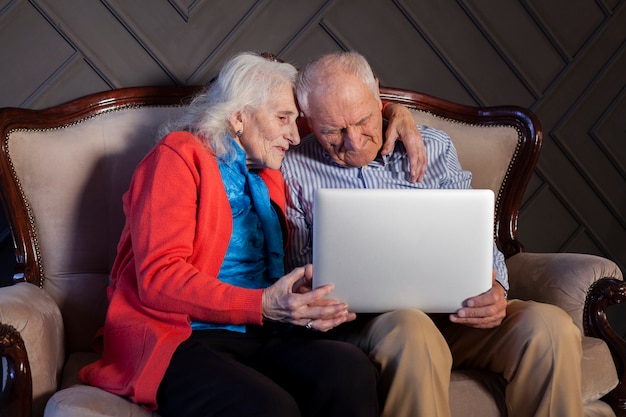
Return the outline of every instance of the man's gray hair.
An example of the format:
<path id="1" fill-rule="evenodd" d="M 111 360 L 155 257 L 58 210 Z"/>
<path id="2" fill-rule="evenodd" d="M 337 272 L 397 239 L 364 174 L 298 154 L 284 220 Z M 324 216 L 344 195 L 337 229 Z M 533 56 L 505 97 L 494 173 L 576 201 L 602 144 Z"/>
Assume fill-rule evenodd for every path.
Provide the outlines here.
<path id="1" fill-rule="evenodd" d="M 173 131 L 188 131 L 203 140 L 216 155 L 228 159 L 234 155 L 234 151 L 228 138 L 234 134 L 229 122 L 231 116 L 238 112 L 257 109 L 268 102 L 271 96 L 287 82 L 294 88 L 297 71 L 295 67 L 290 64 L 267 59 L 255 53 L 244 52 L 236 55 L 227 61 L 220 71 L 216 79 L 201 92 L 194 97 L 182 117 L 172 122 L 165 124 L 160 131 L 161 137 Z"/>
<path id="2" fill-rule="evenodd" d="M 379 96 L 377 83 L 372 70 L 365 57 L 357 52 L 351 51 L 349 52 L 337 52 L 321 56 L 308 64 L 299 72 L 296 82 L 296 93 L 300 108 L 307 116 L 309 109 L 309 99 L 311 92 L 321 85 L 327 85 L 332 82 L 332 75 L 337 73 L 350 74 L 354 75 L 370 88 L 373 94 L 378 98 Z"/>

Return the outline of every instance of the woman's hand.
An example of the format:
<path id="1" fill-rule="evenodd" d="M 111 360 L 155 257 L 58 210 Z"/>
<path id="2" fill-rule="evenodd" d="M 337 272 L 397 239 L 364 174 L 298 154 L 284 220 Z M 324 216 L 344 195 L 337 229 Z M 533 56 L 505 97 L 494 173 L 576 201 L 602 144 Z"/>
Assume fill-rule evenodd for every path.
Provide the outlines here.
<path id="1" fill-rule="evenodd" d="M 288 274 L 284 276 L 271 286 L 264 289 L 263 294 L 263 316 L 267 320 L 289 323 L 301 326 L 305 326 L 318 331 L 327 331 L 345 322 L 353 320 L 357 315 L 348 311 L 348 305 L 334 300 L 323 299 L 334 289 L 332 285 L 324 286 L 311 291 L 312 265 L 296 268 Z"/>

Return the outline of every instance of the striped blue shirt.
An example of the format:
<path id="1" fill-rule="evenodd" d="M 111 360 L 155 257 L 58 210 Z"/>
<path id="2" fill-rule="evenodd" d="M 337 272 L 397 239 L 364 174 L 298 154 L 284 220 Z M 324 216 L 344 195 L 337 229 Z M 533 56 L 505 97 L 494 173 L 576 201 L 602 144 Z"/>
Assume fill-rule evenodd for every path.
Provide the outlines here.
<path id="1" fill-rule="evenodd" d="M 289 243 L 286 248 L 285 263 L 287 271 L 312 261 L 313 200 L 315 188 L 376 188 L 455 189 L 467 189 L 471 187 L 471 173 L 461 168 L 456 151 L 450 138 L 445 132 L 429 127 L 419 126 L 428 158 L 428 165 L 422 181 L 418 183 L 410 182 L 410 172 L 408 156 L 401 142 L 397 142 L 394 152 L 385 156 L 380 155 L 374 160 L 365 166 L 357 168 L 341 166 L 335 163 L 313 135 L 306 136 L 299 145 L 288 151 L 281 167 L 286 183 L 288 195 L 286 211 L 289 235 Z M 508 274 L 503 255 L 493 243 L 494 265 L 498 282 L 508 289 Z"/>

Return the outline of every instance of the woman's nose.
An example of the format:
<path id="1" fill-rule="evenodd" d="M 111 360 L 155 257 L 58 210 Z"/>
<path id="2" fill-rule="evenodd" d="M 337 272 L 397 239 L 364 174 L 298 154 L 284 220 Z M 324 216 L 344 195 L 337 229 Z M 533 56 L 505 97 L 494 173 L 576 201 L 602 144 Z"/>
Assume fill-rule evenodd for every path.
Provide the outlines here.
<path id="1" fill-rule="evenodd" d="M 287 135 L 287 139 L 290 145 L 292 146 L 296 145 L 300 143 L 300 137 L 297 125 L 295 122 L 290 124 L 290 130 Z"/>

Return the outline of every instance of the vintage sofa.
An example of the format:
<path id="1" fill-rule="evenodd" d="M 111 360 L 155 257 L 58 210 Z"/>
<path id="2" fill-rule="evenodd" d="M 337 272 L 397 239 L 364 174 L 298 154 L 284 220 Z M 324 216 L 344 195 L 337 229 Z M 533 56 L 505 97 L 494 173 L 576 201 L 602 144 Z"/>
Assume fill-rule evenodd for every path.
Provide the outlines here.
<path id="1" fill-rule="evenodd" d="M 38 416 L 148 416 L 152 414 L 118 396 L 78 383 L 77 370 L 98 357 L 90 348 L 95 331 L 102 325 L 107 303 L 105 293 L 118 239 L 124 220 L 120 201 L 136 164 L 155 142 L 158 124 L 184 110 L 184 100 L 196 91 L 196 87 L 145 87 L 114 90 L 92 95 L 46 110 L 0 109 L 0 176 L 2 201 L 14 240 L 17 265 L 13 285 L 0 289 L 0 353 L 3 372 L 0 395 L 0 415 L 13 417 Z M 511 285 L 510 296 L 556 304 L 568 312 L 584 334 L 582 373 L 586 416 L 626 416 L 626 389 L 624 385 L 625 344 L 609 326 L 605 309 L 624 300 L 625 289 L 620 270 L 611 260 L 592 255 L 560 253 L 526 253 L 517 236 L 518 210 L 541 148 L 541 128 L 534 114 L 516 107 L 472 108 L 407 90 L 382 88 L 383 98 L 410 106 L 417 122 L 443 129 L 451 135 L 464 168 L 474 172 L 473 188 L 490 188 L 496 193 L 495 241 L 507 257 Z M 451 403 L 454 417 L 483 417 L 507 415 L 503 397 L 504 380 L 498 375 L 472 370 L 452 372 Z"/>

